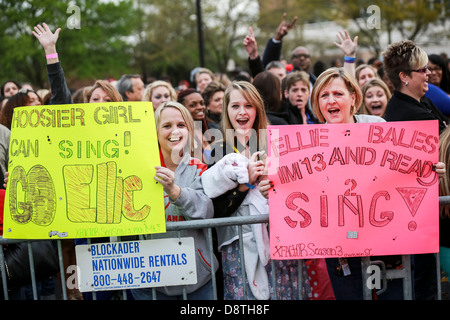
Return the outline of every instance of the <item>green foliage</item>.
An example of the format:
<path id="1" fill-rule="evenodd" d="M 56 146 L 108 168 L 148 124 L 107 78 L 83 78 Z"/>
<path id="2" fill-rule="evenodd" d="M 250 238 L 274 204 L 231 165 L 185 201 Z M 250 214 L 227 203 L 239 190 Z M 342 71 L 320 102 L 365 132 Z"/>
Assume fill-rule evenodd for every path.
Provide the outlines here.
<path id="1" fill-rule="evenodd" d="M 140 57 L 141 69 L 142 73 L 149 76 L 160 77 L 170 73 L 172 80 L 185 78 L 188 79 L 190 70 L 197 66 L 199 62 L 199 54 L 197 41 L 195 1 L 161 0 L 144 0 L 140 2 L 141 10 L 145 12 L 142 19 L 142 25 L 140 43 L 137 49 L 137 53 Z"/>
<path id="2" fill-rule="evenodd" d="M 57 45 L 58 52 L 69 84 L 73 84 L 78 80 L 89 81 L 106 78 L 116 78 L 125 73 L 139 73 L 146 79 L 152 77 L 161 78 L 168 74 L 174 86 L 179 79 L 189 79 L 190 71 L 200 65 L 196 7 L 196 0 L 75 0 L 70 1 L 32 0 L 23 1 L 0 0 L 0 50 L 2 54 L 0 72 L 0 83 L 10 78 L 22 82 L 31 82 L 38 87 L 45 87 L 47 80 L 44 52 L 39 43 L 30 32 L 37 23 L 47 22 L 53 31 L 58 27 L 62 28 Z M 225 72 L 228 61 L 233 60 L 239 67 L 247 68 L 247 54 L 242 43 L 249 26 L 253 26 L 261 55 L 268 39 L 275 34 L 285 11 L 289 21 L 295 16 L 299 16 L 295 28 L 291 30 L 283 46 L 284 55 L 304 40 L 303 27 L 307 22 L 337 21 L 342 28 L 347 28 L 352 20 L 358 27 L 350 31 L 352 36 L 359 35 L 359 46 L 381 51 L 383 47 L 380 40 L 382 35 L 400 32 L 403 38 L 420 40 L 424 32 L 448 19 L 450 7 L 449 1 L 411 0 L 315 0 L 282 0 L 278 1 L 260 0 L 201 0 L 202 10 L 205 66 L 216 72 Z M 368 30 L 366 22 L 370 14 L 365 11 L 373 4 L 380 8 L 381 28 Z M 74 13 L 67 10 L 71 4 L 80 7 L 81 29 L 72 29 L 67 26 L 67 21 Z M 314 46 L 324 48 L 333 45 L 320 39 L 314 39 Z M 446 34 L 433 34 L 435 41 L 450 37 L 447 30 Z"/>
<path id="3" fill-rule="evenodd" d="M 96 79 L 111 77 L 117 77 L 126 71 L 130 71 L 133 60 L 133 48 L 126 42 L 126 37 L 132 35 L 137 26 L 134 19 L 128 19 L 134 15 L 132 1 L 122 1 L 105 3 L 89 0 L 77 1 L 76 5 L 80 8 L 81 29 L 69 29 L 66 24 L 68 19 L 76 12 L 67 11 L 69 6 L 73 1 L 32 0 L 20 2 L 12 0 L 0 0 L 0 11 L 3 15 L 0 25 L 0 50 L 3 54 L 1 59 L 0 80 L 2 82 L 8 79 L 14 79 L 20 82 L 30 82 L 39 87 L 45 87 L 47 78 L 46 63 L 44 52 L 38 41 L 31 33 L 35 25 L 44 22 L 48 24 L 53 32 L 58 27 L 62 28 L 57 45 L 58 52 L 69 83 L 73 80 Z"/>
<path id="4" fill-rule="evenodd" d="M 261 10 L 258 24 L 264 37 L 273 36 L 281 20 L 283 12 L 287 13 L 289 20 L 298 15 L 296 26 L 290 33 L 294 33 L 296 44 L 303 42 L 302 28 L 305 23 L 327 21 L 335 21 L 343 28 L 349 28 L 350 22 L 355 22 L 356 28 L 349 30 L 352 35 L 359 35 L 359 47 L 366 47 L 376 52 L 382 52 L 384 45 L 381 40 L 383 35 L 387 35 L 390 43 L 394 33 L 399 33 L 403 39 L 411 39 L 419 42 L 426 31 L 431 31 L 434 25 L 442 24 L 447 20 L 450 13 L 450 2 L 446 0 L 326 0 L 311 1 L 307 0 L 283 0 L 275 2 L 267 0 L 258 0 Z M 378 6 L 380 15 L 380 28 L 369 28 L 367 22 L 372 13 L 367 11 L 370 6 Z M 283 51 L 288 47 L 292 44 L 287 42 L 283 47 Z M 449 39 L 448 29 L 443 37 Z M 431 34 L 435 39 L 440 37 L 436 34 Z M 324 42 L 324 47 L 330 44 Z"/>

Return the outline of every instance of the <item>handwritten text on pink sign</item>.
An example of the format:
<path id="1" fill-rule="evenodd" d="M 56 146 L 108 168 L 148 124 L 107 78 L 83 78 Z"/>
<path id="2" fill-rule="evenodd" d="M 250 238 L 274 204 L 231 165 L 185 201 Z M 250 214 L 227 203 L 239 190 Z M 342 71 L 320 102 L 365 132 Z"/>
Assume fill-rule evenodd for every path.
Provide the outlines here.
<path id="1" fill-rule="evenodd" d="M 275 186 L 269 193 L 271 253 L 273 259 L 300 259 L 425 253 L 438 252 L 438 177 L 432 167 L 438 162 L 438 130 L 437 121 L 404 122 L 282 126 L 269 126 L 268 134 L 269 176 Z"/>

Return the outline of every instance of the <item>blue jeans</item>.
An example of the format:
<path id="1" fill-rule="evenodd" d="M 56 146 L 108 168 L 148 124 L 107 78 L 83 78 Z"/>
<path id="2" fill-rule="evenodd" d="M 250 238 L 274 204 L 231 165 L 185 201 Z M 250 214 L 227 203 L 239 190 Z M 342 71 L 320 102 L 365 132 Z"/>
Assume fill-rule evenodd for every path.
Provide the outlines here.
<path id="1" fill-rule="evenodd" d="M 38 281 L 36 283 L 37 296 L 38 300 L 56 300 L 56 277 L 50 277 L 45 279 Z M 10 300 L 34 300 L 32 285 L 25 285 L 20 287 L 12 288 L 8 295 Z"/>

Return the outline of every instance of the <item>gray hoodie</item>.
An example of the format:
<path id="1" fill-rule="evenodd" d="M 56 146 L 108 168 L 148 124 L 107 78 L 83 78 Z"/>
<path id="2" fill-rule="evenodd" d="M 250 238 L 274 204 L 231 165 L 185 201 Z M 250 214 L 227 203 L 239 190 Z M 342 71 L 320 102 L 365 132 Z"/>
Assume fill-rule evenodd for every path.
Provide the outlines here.
<path id="1" fill-rule="evenodd" d="M 178 221 L 200 219 L 213 218 L 214 212 L 213 205 L 211 199 L 204 193 L 200 176 L 208 167 L 199 160 L 186 155 L 182 160 L 175 171 L 175 184 L 181 188 L 181 193 L 175 202 L 165 194 L 165 211 L 166 221 Z M 198 283 L 186 286 L 186 290 L 188 294 L 194 292 L 208 282 L 211 278 L 211 263 L 210 259 L 211 255 L 207 241 L 207 229 L 188 229 L 181 232 L 180 237 L 193 237 L 195 245 L 197 275 Z M 168 286 L 156 288 L 159 291 L 169 296 L 183 295 L 183 286 Z M 159 234 L 147 235 L 146 238 L 156 239 L 163 238 L 173 238 L 178 236 L 177 231 L 173 231 Z M 215 272 L 218 268 L 218 260 L 214 257 Z M 151 298 L 151 288 L 149 293 Z M 140 290 L 149 290 L 147 289 L 137 289 Z"/>

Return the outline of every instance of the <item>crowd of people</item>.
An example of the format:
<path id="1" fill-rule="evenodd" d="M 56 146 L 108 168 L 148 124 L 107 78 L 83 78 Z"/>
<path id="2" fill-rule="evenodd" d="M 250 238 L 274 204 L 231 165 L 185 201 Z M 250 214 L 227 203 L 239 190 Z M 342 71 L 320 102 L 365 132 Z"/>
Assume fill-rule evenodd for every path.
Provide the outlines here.
<path id="1" fill-rule="evenodd" d="M 266 129 L 268 125 L 294 125 L 429 120 L 439 120 L 440 158 L 434 169 L 440 176 L 440 195 L 450 195 L 449 167 L 450 131 L 447 127 L 450 110 L 450 83 L 449 60 L 442 54 L 428 54 L 413 42 L 408 40 L 392 43 L 384 50 L 382 58 L 365 62 L 357 60 L 358 37 L 351 38 L 347 31 L 338 32 L 335 45 L 342 50 L 342 57 L 328 67 L 319 60 L 313 67 L 307 46 L 297 46 L 286 61 L 281 58 L 283 39 L 295 25 L 297 19 L 287 22 L 285 14 L 273 37 L 269 39 L 261 57 L 252 27 L 242 43 L 248 54 L 248 70 L 232 77 L 203 68 L 195 68 L 191 74 L 192 86 L 183 82 L 184 87 L 174 87 L 170 82 L 160 79 L 146 84 L 139 75 L 124 75 L 117 81 L 98 80 L 91 86 L 82 88 L 73 93 L 68 88 L 56 47 L 60 28 L 52 32 L 45 23 L 34 26 L 33 34 L 45 51 L 50 88 L 35 90 L 29 85 L 7 80 L 1 87 L 0 134 L 0 169 L 7 182 L 8 168 L 8 149 L 12 114 L 15 107 L 48 104 L 92 103 L 122 101 L 150 101 L 153 105 L 161 162 L 155 178 L 163 187 L 165 194 L 166 217 L 171 217 L 170 221 L 268 214 L 269 190 L 274 186 L 265 173 Z M 338 259 L 282 260 L 271 264 L 267 224 L 243 226 L 243 248 L 239 243 L 239 232 L 237 226 L 216 227 L 214 253 L 209 252 L 204 230 L 183 231 L 183 236 L 194 236 L 197 255 L 198 284 L 186 286 L 188 299 L 213 299 L 210 257 L 214 257 L 220 298 L 227 300 L 253 299 L 268 300 L 274 297 L 287 300 L 308 299 L 363 300 L 361 258 Z M 414 284 L 414 299 L 436 299 L 437 289 L 436 258 L 434 254 L 413 255 Z M 441 206 L 440 215 L 441 264 L 444 272 L 450 272 L 449 206 Z M 376 299 L 403 299 L 402 280 L 390 280 L 387 292 L 379 296 L 374 293 Z M 157 299 L 179 299 L 183 293 L 183 286 L 157 288 Z M 134 289 L 129 291 L 132 299 L 153 299 L 152 289 Z M 73 241 L 65 241 L 65 264 L 74 264 Z M 389 268 L 398 268 L 402 262 L 399 256 L 376 257 L 385 261 Z M 76 299 L 84 298 L 74 290 L 70 297 Z M 241 249 L 245 254 L 245 264 L 241 265 Z M 159 237 L 175 237 L 167 232 Z M 346 268 L 351 268 L 351 276 L 345 273 Z M 298 287 L 301 283 L 302 287 L 300 298 Z M 299 263 L 303 273 L 299 275 Z M 274 288 L 272 278 L 276 279 Z"/>

